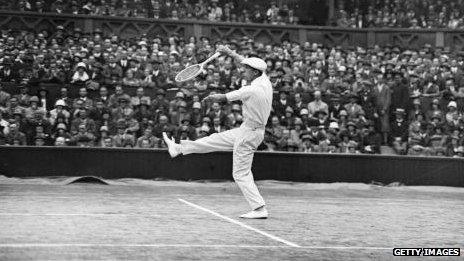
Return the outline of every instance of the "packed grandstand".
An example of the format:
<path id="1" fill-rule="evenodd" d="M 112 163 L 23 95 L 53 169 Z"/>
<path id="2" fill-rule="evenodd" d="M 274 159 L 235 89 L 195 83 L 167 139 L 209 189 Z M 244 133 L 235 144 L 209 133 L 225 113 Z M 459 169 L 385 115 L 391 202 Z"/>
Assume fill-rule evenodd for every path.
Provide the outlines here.
<path id="1" fill-rule="evenodd" d="M 458 48 L 436 47 L 429 44 L 413 48 L 386 43 L 368 48 L 357 46 L 330 46 L 309 41 L 303 42 L 286 39 L 278 43 L 263 43 L 249 37 L 218 39 L 188 37 L 179 35 L 140 35 L 128 38 L 103 32 L 98 28 L 91 32 L 75 27 L 72 31 L 59 24 L 54 31 L 3 30 L 0 39 L 0 145 L 120 147 L 141 148 L 165 148 L 161 135 L 164 130 L 179 140 L 194 139 L 240 126 L 243 119 L 240 104 L 200 103 L 201 99 L 212 92 L 223 93 L 238 89 L 247 84 L 231 57 L 221 57 L 207 66 L 206 72 L 194 80 L 181 84 L 174 82 L 175 74 L 185 67 L 205 60 L 219 44 L 226 44 L 246 56 L 257 56 L 265 59 L 275 93 L 272 112 L 260 150 L 330 153 L 358 153 L 464 157 L 464 52 Z M 215 22 L 246 22 L 284 25 L 310 21 L 297 16 L 298 1 L 268 2 L 265 9 L 247 1 L 28 1 L 5 1 L 2 9 L 42 12 L 170 19 L 200 19 Z M 333 20 L 327 19 L 326 24 L 347 27 L 463 28 L 462 1 L 453 1 L 443 9 L 443 1 L 386 1 L 344 1 L 337 1 Z"/>

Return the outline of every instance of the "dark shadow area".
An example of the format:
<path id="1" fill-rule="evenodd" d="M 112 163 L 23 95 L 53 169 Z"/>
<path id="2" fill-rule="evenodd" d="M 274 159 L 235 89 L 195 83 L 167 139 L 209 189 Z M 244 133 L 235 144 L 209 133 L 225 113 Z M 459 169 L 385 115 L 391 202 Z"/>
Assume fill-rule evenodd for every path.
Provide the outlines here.
<path id="1" fill-rule="evenodd" d="M 83 184 L 81 183 L 88 184 L 94 184 L 105 185 L 109 185 L 109 184 L 100 178 L 91 176 L 83 176 L 85 177 L 80 177 L 68 183 L 68 185 L 75 184 Z"/>

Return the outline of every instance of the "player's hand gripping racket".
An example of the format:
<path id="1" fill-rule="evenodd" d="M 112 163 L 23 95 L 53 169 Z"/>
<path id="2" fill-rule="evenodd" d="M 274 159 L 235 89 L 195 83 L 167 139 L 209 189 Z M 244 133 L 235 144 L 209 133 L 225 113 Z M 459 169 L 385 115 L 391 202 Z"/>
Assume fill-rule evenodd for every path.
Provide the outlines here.
<path id="1" fill-rule="evenodd" d="M 181 71 L 176 75 L 175 80 L 177 82 L 184 82 L 192 79 L 199 75 L 204 69 L 204 66 L 213 60 L 219 57 L 221 54 L 220 52 L 216 52 L 216 53 L 200 64 L 190 65 L 192 66 L 187 67 Z"/>

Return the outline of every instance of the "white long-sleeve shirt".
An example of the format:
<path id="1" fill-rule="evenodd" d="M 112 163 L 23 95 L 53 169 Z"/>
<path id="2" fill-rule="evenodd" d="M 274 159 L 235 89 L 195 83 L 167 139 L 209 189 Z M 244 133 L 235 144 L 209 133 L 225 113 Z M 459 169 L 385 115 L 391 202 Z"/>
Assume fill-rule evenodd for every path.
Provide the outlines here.
<path id="1" fill-rule="evenodd" d="M 263 75 L 257 78 L 250 83 L 250 85 L 244 86 L 238 90 L 233 91 L 226 94 L 227 101 L 232 101 L 241 100 L 243 105 L 242 104 L 242 109 L 244 121 L 243 125 L 244 124 L 250 124 L 251 126 L 255 126 L 264 127 L 266 124 L 270 114 L 272 108 L 272 104 L 273 92 L 272 85 L 267 75 L 263 73 Z"/>

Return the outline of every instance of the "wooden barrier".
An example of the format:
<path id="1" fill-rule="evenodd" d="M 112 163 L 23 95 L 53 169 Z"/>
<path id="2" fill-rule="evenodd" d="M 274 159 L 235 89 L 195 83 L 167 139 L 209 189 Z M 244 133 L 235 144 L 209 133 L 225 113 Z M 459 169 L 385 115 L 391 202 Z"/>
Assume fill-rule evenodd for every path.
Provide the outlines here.
<path id="1" fill-rule="evenodd" d="M 72 31 L 75 27 L 79 27 L 86 33 L 92 33 L 96 28 L 101 29 L 104 35 L 117 35 L 123 38 L 138 37 L 143 34 L 150 36 L 169 36 L 175 33 L 182 37 L 187 38 L 191 36 L 199 37 L 206 36 L 212 39 L 238 39 L 244 36 L 248 36 L 258 42 L 271 43 L 281 43 L 284 39 L 303 43 L 307 41 L 321 43 L 328 46 L 355 46 L 370 47 L 376 45 L 384 46 L 386 44 L 397 45 L 401 47 L 418 48 L 426 44 L 438 47 L 448 46 L 454 49 L 462 50 L 464 46 L 464 30 L 440 29 L 412 29 L 390 28 L 373 28 L 359 29 L 319 26 L 285 25 L 277 25 L 246 23 L 227 23 L 190 20 L 181 20 L 177 21 L 165 19 L 131 18 L 123 17 L 97 16 L 26 12 L 0 11 L 0 29 L 26 30 L 37 32 L 45 30 L 53 34 L 57 25 L 63 25 L 66 31 Z"/>
<path id="2" fill-rule="evenodd" d="M 97 176 L 110 179 L 123 178 L 137 178 L 146 179 L 163 178 L 179 180 L 203 180 L 232 179 L 232 153 L 226 152 L 203 154 L 195 154 L 171 159 L 165 150 L 87 148 L 71 147 L 26 147 L 0 146 L 0 174 L 10 177 L 74 176 Z M 426 185 L 464 187 L 464 158 L 424 157 L 369 155 L 337 154 L 323 154 L 256 152 L 253 168 L 254 175 L 257 180 L 274 180 L 323 183 L 330 182 L 355 182 L 370 183 L 374 181 L 386 184 L 394 182 L 400 182 L 407 185 Z"/>

